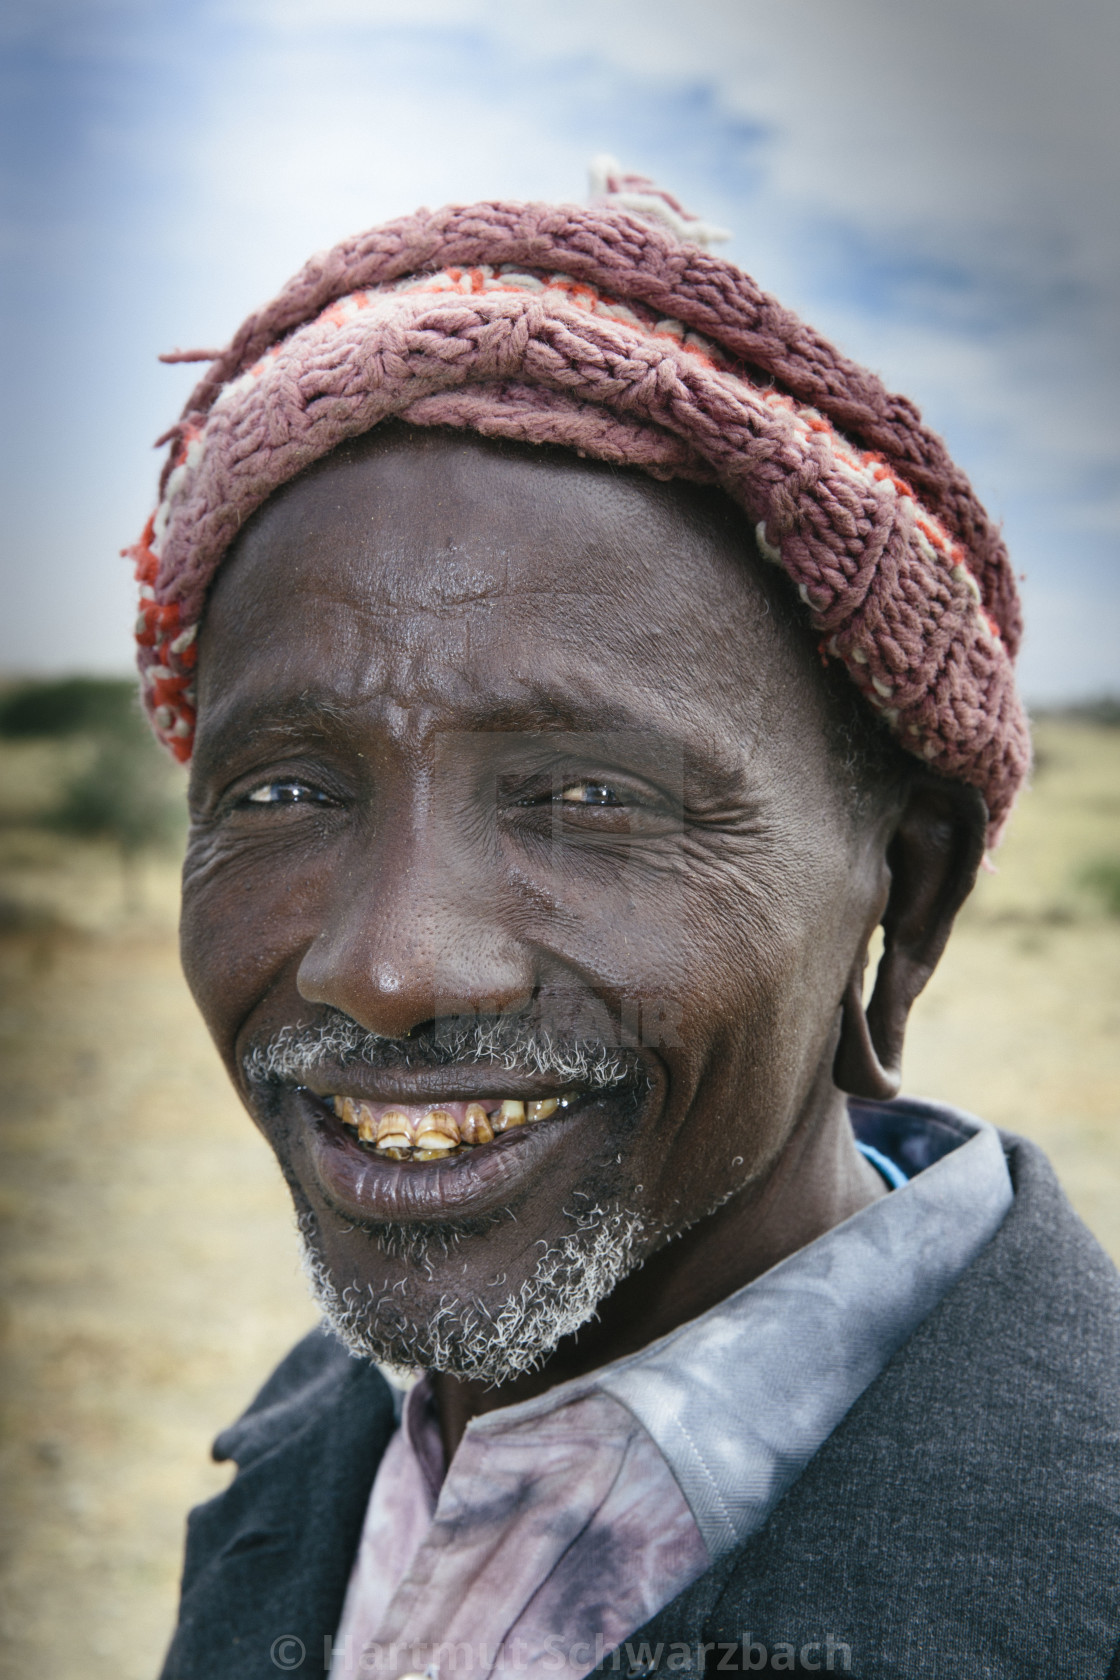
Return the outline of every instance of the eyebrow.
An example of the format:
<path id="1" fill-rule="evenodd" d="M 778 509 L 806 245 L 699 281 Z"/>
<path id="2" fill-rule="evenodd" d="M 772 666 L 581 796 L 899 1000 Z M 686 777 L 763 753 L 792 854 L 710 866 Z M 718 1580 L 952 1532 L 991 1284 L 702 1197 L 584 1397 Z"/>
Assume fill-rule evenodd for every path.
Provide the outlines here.
<path id="1" fill-rule="evenodd" d="M 531 731 L 535 729 L 565 729 L 573 733 L 625 731 L 651 733 L 648 713 L 639 714 L 622 705 L 571 691 L 529 683 L 517 698 L 473 704 L 468 700 L 457 709 L 457 727 L 463 730 Z M 220 738 L 232 730 L 241 735 L 260 732 L 281 734 L 305 732 L 334 735 L 378 696 L 364 695 L 351 701 L 323 688 L 304 688 L 299 693 L 263 694 L 248 704 L 219 700 L 208 709 L 207 734 Z"/>
<path id="2" fill-rule="evenodd" d="M 469 699 L 456 708 L 455 722 L 447 724 L 445 733 L 567 733 L 573 735 L 628 735 L 649 739 L 686 754 L 693 764 L 728 789 L 742 781 L 743 757 L 723 752 L 709 735 L 700 740 L 673 727 L 665 728 L 645 709 L 640 711 L 591 691 L 550 682 L 547 686 L 529 680 L 515 698 L 471 704 Z M 231 733 L 241 740 L 250 737 L 300 737 L 317 739 L 325 745 L 339 741 L 350 723 L 377 695 L 346 699 L 329 689 L 306 687 L 296 693 L 265 694 L 246 704 L 219 701 L 210 711 L 211 722 L 201 734 L 201 764 L 222 757 Z M 752 744 L 743 742 L 749 754 Z"/>

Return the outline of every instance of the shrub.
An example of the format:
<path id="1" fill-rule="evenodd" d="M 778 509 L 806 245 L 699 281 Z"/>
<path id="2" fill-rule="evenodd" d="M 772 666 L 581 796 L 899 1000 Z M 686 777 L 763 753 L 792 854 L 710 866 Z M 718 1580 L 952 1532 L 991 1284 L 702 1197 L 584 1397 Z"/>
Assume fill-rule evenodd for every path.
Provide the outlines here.
<path id="1" fill-rule="evenodd" d="M 1108 913 L 1120 917 L 1120 858 L 1095 860 L 1084 866 L 1079 873 L 1079 882 L 1099 899 Z"/>
<path id="2" fill-rule="evenodd" d="M 43 826 L 85 839 L 107 839 L 117 846 L 125 874 L 126 895 L 133 900 L 137 891 L 134 865 L 141 852 L 174 843 L 183 829 L 181 778 L 157 744 L 139 710 L 135 681 L 121 678 L 71 677 L 64 679 L 23 684 L 0 698 L 0 737 L 16 740 L 71 740 L 88 742 L 91 749 L 81 768 L 62 779 L 57 805 L 41 819 Z"/>
<path id="3" fill-rule="evenodd" d="M 115 735 L 139 739 L 147 731 L 139 713 L 135 682 L 129 679 L 73 677 L 60 680 L 24 683 L 0 699 L 0 736 L 12 739 L 55 739 L 80 735 Z"/>
<path id="4" fill-rule="evenodd" d="M 153 776 L 148 751 L 139 751 L 133 742 L 109 736 L 99 742 L 91 763 L 64 783 L 61 800 L 47 820 L 49 827 L 84 838 L 106 838 L 115 842 L 126 860 L 145 849 L 167 844 L 176 837 L 180 824 L 177 802 L 173 803 L 164 776 Z"/>

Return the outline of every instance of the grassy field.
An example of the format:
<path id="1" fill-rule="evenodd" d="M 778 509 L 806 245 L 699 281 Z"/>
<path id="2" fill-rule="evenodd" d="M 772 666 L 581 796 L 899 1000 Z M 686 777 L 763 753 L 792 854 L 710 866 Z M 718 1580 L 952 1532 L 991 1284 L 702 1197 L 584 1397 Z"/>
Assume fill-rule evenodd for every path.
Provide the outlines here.
<path id="1" fill-rule="evenodd" d="M 112 846 L 64 838 L 33 826 L 60 775 L 82 755 L 76 743 L 0 747 L 0 1038 L 4 1057 L 2 1155 L 4 1412 L 2 1416 L 4 1676 L 59 1680 L 146 1680 L 156 1672 L 173 1618 L 185 1509 L 224 1485 L 229 1472 L 208 1462 L 209 1438 L 243 1406 L 274 1361 L 313 1320 L 296 1263 L 290 1211 L 273 1161 L 231 1096 L 178 971 L 175 947 L 175 866 L 167 856 L 124 871 Z M 1046 720 L 1038 727 L 1039 769 L 993 874 L 984 876 L 912 1026 L 906 1089 L 956 1101 L 1044 1144 L 1079 1210 L 1117 1260 L 1120 1249 L 1120 730 Z"/>

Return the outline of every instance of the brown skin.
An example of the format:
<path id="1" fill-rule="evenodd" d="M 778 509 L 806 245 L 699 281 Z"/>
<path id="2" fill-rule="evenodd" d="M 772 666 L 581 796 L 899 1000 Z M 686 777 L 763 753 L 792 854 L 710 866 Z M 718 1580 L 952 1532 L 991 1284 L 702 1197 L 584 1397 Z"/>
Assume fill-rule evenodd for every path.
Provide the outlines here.
<path id="1" fill-rule="evenodd" d="M 394 428 L 350 444 L 271 497 L 218 575 L 202 633 L 182 939 L 186 974 L 229 1070 L 281 1160 L 300 1204 L 313 1208 L 334 1279 L 387 1291 L 407 1273 L 406 1298 L 420 1317 L 448 1294 L 497 1300 L 529 1276 L 540 1247 L 570 1230 L 563 1210 L 604 1185 L 650 1223 L 645 1262 L 602 1303 L 598 1320 L 561 1345 L 540 1371 L 494 1390 L 442 1375 L 435 1380 L 449 1452 L 472 1414 L 521 1399 L 663 1336 L 870 1202 L 884 1186 L 854 1147 L 842 1090 L 881 1096 L 895 1087 L 907 1010 L 935 963 L 978 865 L 984 814 L 979 798 L 923 774 L 855 821 L 825 732 L 827 690 L 810 637 L 790 623 L 732 505 L 717 493 L 609 469 L 562 453 Z M 372 1162 L 308 1093 L 291 1090 L 266 1114 L 245 1081 L 242 1055 L 284 1025 L 314 1023 L 328 1004 L 380 1034 L 403 1036 L 446 1010 L 520 1010 L 564 1033 L 595 1016 L 616 1026 L 646 1004 L 640 1101 L 605 1098 L 448 1163 Z M 383 1101 L 548 1093 L 477 1069 L 317 1077 L 318 1095 L 343 1089 Z M 510 1208 L 486 1233 L 465 1237 L 428 1279 L 380 1252 L 358 1220 L 443 1221 Z M 868 1016 L 859 998 L 869 939 L 884 920 L 888 944 Z M 284 781 L 308 790 L 295 805 L 250 803 L 248 793 Z M 563 788 L 610 786 L 607 806 L 559 800 Z"/>

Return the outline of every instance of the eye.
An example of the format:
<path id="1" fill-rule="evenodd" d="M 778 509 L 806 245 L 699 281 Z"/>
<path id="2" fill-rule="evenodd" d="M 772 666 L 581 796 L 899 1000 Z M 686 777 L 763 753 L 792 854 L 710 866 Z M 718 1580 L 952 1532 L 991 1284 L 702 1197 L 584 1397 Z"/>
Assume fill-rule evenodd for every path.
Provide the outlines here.
<path id="1" fill-rule="evenodd" d="M 626 803 L 617 790 L 607 784 L 589 781 L 583 781 L 566 786 L 558 796 L 564 804 L 581 806 L 618 807 Z"/>
<path id="2" fill-rule="evenodd" d="M 296 780 L 278 780 L 262 784 L 248 793 L 244 802 L 260 806 L 277 806 L 301 803 L 322 804 L 328 803 L 327 796 L 317 789 Z"/>

